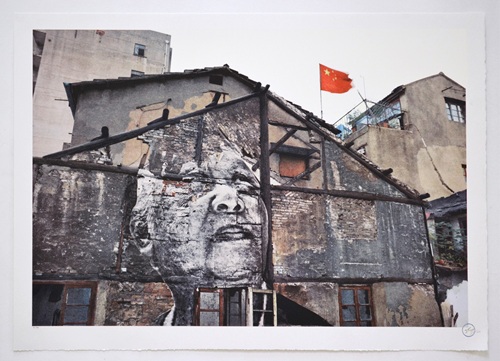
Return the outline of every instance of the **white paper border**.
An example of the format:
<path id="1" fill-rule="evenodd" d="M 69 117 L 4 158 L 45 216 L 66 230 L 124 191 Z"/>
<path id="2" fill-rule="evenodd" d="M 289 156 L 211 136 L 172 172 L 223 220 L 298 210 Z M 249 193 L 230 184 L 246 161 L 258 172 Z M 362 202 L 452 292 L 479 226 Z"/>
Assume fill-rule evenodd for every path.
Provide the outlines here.
<path id="1" fill-rule="evenodd" d="M 470 32 L 469 44 L 470 84 L 467 84 L 468 139 L 468 178 L 469 240 L 476 239 L 469 247 L 469 322 L 474 325 L 476 332 L 473 337 L 465 337 L 459 328 L 361 328 L 351 329 L 335 327 L 329 328 L 210 328 L 115 327 L 65 328 L 31 327 L 31 176 L 31 146 L 31 99 L 31 29 L 36 28 L 64 28 L 69 29 L 91 27 L 96 23 L 107 24 L 114 22 L 113 28 L 129 28 L 132 20 L 137 20 L 137 15 L 73 15 L 21 14 L 16 17 L 15 27 L 14 92 L 14 130 L 16 134 L 14 172 L 14 231 L 14 350 L 21 350 L 261 350 L 485 350 L 487 346 L 487 316 L 486 309 L 487 281 L 486 252 L 486 189 L 484 185 L 486 170 L 486 138 L 484 39 L 483 14 L 447 15 L 456 16 Z M 395 15 L 377 14 L 381 22 L 383 17 Z M 154 21 L 155 15 L 148 15 L 148 21 Z M 83 20 L 87 26 L 79 26 Z M 99 28 L 111 28 L 101 24 Z"/>

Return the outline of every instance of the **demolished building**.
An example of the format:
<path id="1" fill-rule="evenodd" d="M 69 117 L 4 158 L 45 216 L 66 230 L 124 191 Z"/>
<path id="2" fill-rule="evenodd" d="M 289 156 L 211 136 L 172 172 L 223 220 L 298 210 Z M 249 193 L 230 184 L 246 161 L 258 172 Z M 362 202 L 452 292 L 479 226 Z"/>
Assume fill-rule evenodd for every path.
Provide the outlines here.
<path id="1" fill-rule="evenodd" d="M 75 120 L 72 147 L 33 161 L 33 324 L 142 325 L 202 325 L 442 326 L 432 254 L 426 230 L 424 204 L 420 195 L 338 140 L 335 128 L 298 106 L 287 101 L 228 66 L 137 78 L 88 82 L 65 85 Z M 110 135 L 88 142 L 100 134 L 102 126 L 108 127 Z"/>

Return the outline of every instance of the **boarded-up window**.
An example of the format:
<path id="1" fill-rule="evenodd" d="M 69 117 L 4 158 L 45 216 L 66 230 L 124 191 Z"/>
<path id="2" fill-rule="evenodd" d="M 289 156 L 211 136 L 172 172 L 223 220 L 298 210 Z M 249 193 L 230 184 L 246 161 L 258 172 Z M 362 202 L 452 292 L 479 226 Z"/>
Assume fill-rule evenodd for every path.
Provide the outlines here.
<path id="1" fill-rule="evenodd" d="M 300 174 L 304 172 L 307 168 L 308 159 L 302 156 L 298 156 L 286 154 L 280 154 L 280 159 L 279 168 L 280 176 L 285 177 L 295 177 Z"/>

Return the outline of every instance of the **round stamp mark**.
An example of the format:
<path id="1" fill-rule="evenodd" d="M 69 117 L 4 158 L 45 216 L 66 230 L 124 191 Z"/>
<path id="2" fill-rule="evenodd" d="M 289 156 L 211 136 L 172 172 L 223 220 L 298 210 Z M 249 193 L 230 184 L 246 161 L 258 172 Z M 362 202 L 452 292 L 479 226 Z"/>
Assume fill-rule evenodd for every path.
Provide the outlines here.
<path id="1" fill-rule="evenodd" d="M 462 327 L 462 331 L 464 335 L 464 336 L 468 337 L 472 337 L 476 332 L 474 325 L 467 323 Z"/>

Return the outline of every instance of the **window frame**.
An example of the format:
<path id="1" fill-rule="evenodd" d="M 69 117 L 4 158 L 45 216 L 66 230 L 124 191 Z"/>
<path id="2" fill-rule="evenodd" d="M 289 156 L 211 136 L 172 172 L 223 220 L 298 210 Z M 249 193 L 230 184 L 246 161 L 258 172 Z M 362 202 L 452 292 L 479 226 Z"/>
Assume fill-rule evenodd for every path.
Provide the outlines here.
<path id="1" fill-rule="evenodd" d="M 145 72 L 132 69 L 131 70 L 131 78 L 139 77 L 143 77 L 145 74 Z"/>
<path id="2" fill-rule="evenodd" d="M 145 57 L 145 54 L 146 46 L 142 44 L 136 43 L 135 42 L 133 54 L 135 56 L 141 57 Z M 142 51 L 142 55 L 141 53 Z"/>
<path id="3" fill-rule="evenodd" d="M 461 124 L 466 124 L 466 105 L 465 101 L 457 100 L 459 99 L 449 98 L 445 97 L 445 106 L 447 118 L 450 121 Z M 453 110 L 458 114 L 454 115 Z M 452 105 L 454 108 L 452 111 Z"/>
<path id="4" fill-rule="evenodd" d="M 57 325 L 53 326 L 94 326 L 96 309 L 97 289 L 97 282 L 93 281 L 68 281 L 36 280 L 31 284 L 36 285 L 44 286 L 55 285 L 62 285 L 63 287 L 61 298 L 61 306 L 59 319 Z M 77 289 L 75 288 L 90 289 L 89 304 L 68 304 L 68 289 Z M 84 322 L 64 322 L 67 310 L 72 307 L 88 307 L 87 316 L 87 320 Z"/>
<path id="5" fill-rule="evenodd" d="M 340 326 L 345 327 L 372 327 L 376 325 L 374 312 L 372 292 L 370 285 L 341 285 L 339 288 L 338 298 L 339 304 L 339 308 Z M 343 306 L 352 306 L 355 306 L 355 321 L 345 321 L 343 315 Z M 360 311 L 360 306 L 368 306 L 370 311 L 371 319 L 369 325 L 361 325 L 361 322 L 366 322 L 366 320 L 361 320 Z M 342 301 L 342 290 L 353 290 L 354 296 L 354 304 L 349 304 L 345 305 Z M 359 304 L 358 293 L 359 290 L 366 290 L 368 293 L 368 304 Z M 356 325 L 346 325 L 345 322 L 354 322 Z"/>
<path id="6" fill-rule="evenodd" d="M 266 313 L 272 313 L 273 317 L 273 326 L 277 326 L 277 300 L 276 291 L 270 290 L 257 289 L 250 287 L 236 287 L 220 288 L 200 287 L 195 289 L 195 296 L 194 319 L 193 324 L 196 326 L 201 326 L 201 313 L 206 312 L 219 312 L 219 322 L 218 326 L 234 327 L 241 326 L 253 326 L 255 312 Z M 229 292 L 235 290 L 239 293 L 240 325 L 230 325 L 230 319 L 229 308 L 231 304 Z M 210 309 L 201 309 L 201 293 L 217 293 L 219 301 L 218 308 Z M 254 294 L 267 294 L 271 296 L 272 310 L 268 310 L 265 305 L 263 309 L 253 309 L 253 303 Z"/>

